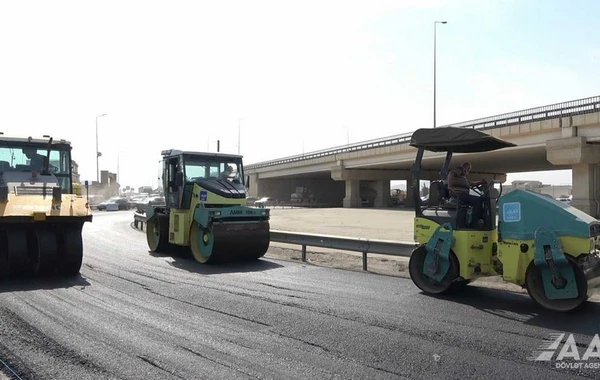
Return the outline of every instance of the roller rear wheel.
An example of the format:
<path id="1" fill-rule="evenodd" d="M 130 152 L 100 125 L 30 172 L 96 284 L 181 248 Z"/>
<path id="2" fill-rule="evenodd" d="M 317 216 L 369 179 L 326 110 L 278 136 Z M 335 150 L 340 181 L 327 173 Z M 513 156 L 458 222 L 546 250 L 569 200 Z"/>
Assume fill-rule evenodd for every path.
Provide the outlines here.
<path id="1" fill-rule="evenodd" d="M 6 230 L 0 228 L 0 278 L 4 278 L 9 276 L 10 272 L 7 248 L 7 241 Z"/>
<path id="2" fill-rule="evenodd" d="M 546 295 L 541 270 L 532 261 L 529 266 L 526 273 L 526 287 L 529 295 L 534 303 L 546 309 L 562 312 L 566 312 L 574 310 L 582 306 L 587 301 L 587 281 L 582 270 L 571 256 L 565 255 L 573 268 L 577 285 L 578 297 L 571 299 L 549 299 Z"/>
<path id="3" fill-rule="evenodd" d="M 409 270 L 410 276 L 414 284 L 425 293 L 432 294 L 442 294 L 448 292 L 453 286 L 453 282 L 459 275 L 459 262 L 453 252 L 450 252 L 449 258 L 450 264 L 447 274 L 438 282 L 428 277 L 423 270 L 425 260 L 427 253 L 425 246 L 420 246 L 412 253 L 409 262 Z"/>
<path id="4" fill-rule="evenodd" d="M 73 276 L 78 274 L 81 268 L 83 261 L 83 239 L 81 233 L 81 226 L 70 226 L 65 228 L 61 236 L 59 248 L 59 261 L 57 265 L 57 271 L 59 275 L 69 276 Z"/>
<path id="5" fill-rule="evenodd" d="M 28 234 L 23 228 L 8 228 L 6 232 L 6 251 L 8 262 L 8 270 L 11 276 L 18 276 L 29 273 L 31 272 L 30 263 L 30 257 L 28 247 Z"/>
<path id="6" fill-rule="evenodd" d="M 48 228 L 48 229 L 42 227 L 32 231 L 29 242 L 30 244 L 30 255 L 34 273 L 38 275 L 45 276 L 54 274 L 55 266 L 57 261 L 58 251 L 58 245 L 56 233 L 56 230 Z"/>
<path id="7" fill-rule="evenodd" d="M 169 218 L 167 215 L 159 214 L 154 214 L 157 216 L 146 222 L 146 233 L 147 241 L 150 251 L 155 252 L 165 252 L 169 245 L 168 239 L 169 227 Z"/>
<path id="8" fill-rule="evenodd" d="M 209 231 L 205 232 L 198 226 L 196 222 L 193 222 L 190 231 L 190 248 L 194 258 L 197 262 L 202 263 L 210 263 L 211 261 L 212 251 L 214 240 L 213 234 Z"/>

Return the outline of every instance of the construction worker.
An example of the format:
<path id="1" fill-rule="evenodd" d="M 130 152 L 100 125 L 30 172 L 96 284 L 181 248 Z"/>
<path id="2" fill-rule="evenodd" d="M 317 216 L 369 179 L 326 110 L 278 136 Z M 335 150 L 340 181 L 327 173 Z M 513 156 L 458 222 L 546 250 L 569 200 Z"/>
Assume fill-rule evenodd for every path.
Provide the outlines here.
<path id="1" fill-rule="evenodd" d="M 39 154 L 38 154 L 36 149 L 31 147 L 27 147 L 29 148 L 24 148 L 22 149 L 23 153 L 26 157 L 30 159 L 30 164 L 28 164 L 38 171 L 41 172 L 44 170 L 44 166 L 46 159 L 46 157 Z"/>
<path id="2" fill-rule="evenodd" d="M 219 180 L 228 180 L 232 175 L 233 168 L 231 165 L 227 165 L 226 170 L 221 173 L 219 177 Z"/>
<path id="3" fill-rule="evenodd" d="M 472 225 L 477 223 L 480 224 L 484 221 L 480 220 L 482 212 L 482 199 L 478 196 L 470 194 L 470 190 L 472 186 L 477 186 L 487 182 L 485 179 L 477 182 L 472 182 L 468 180 L 467 176 L 473 166 L 468 162 L 466 162 L 449 172 L 447 179 L 448 181 L 448 188 L 452 194 L 462 203 L 467 204 L 473 207 L 473 212 Z"/>

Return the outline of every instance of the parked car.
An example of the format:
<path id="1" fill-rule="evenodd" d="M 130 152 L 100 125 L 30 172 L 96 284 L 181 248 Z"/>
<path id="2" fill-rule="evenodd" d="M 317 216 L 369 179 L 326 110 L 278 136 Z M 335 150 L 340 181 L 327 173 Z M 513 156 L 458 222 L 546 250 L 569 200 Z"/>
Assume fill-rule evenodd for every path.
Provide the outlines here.
<path id="1" fill-rule="evenodd" d="M 132 207 L 136 207 L 138 204 L 139 203 L 144 201 L 149 197 L 146 195 L 135 195 L 130 198 L 130 202 L 132 206 Z"/>
<path id="2" fill-rule="evenodd" d="M 97 206 L 97 210 L 102 210 L 113 209 L 115 204 L 116 205 L 116 209 L 121 210 L 127 210 L 131 209 L 131 204 L 127 198 L 121 197 L 112 197 L 107 200 L 107 201 L 99 203 Z"/>
<path id="3" fill-rule="evenodd" d="M 278 203 L 277 199 L 270 197 L 263 197 L 263 198 L 256 200 L 254 203 L 255 206 L 259 206 L 264 207 L 277 205 Z"/>
<path id="4" fill-rule="evenodd" d="M 88 195 L 89 203 L 89 207 L 92 209 L 97 209 L 97 206 L 101 203 L 106 201 L 106 200 L 103 196 L 99 195 L 90 195 L 89 197 Z"/>
<path id="5" fill-rule="evenodd" d="M 166 205 L 165 198 L 161 196 L 153 196 L 146 198 L 137 202 L 136 203 L 134 207 L 136 207 L 138 213 L 145 213 L 145 211 L 146 207 L 151 205 L 154 206 L 164 206 Z"/>

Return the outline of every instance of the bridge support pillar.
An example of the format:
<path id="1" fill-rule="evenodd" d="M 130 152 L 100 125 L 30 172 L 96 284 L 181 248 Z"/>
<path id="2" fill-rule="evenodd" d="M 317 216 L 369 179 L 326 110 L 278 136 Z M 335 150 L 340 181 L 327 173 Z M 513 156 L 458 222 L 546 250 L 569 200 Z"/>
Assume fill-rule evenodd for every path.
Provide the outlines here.
<path id="1" fill-rule="evenodd" d="M 249 187 L 247 195 L 253 197 L 258 197 L 259 195 L 259 179 L 258 174 L 252 174 L 248 176 L 250 181 L 249 186 L 246 184 Z"/>
<path id="2" fill-rule="evenodd" d="M 345 191 L 345 197 L 343 200 L 343 208 L 360 208 L 362 204 L 360 193 L 360 180 L 346 180 L 345 183 L 346 190 Z"/>
<path id="3" fill-rule="evenodd" d="M 598 165 L 582 164 L 572 165 L 572 192 L 573 198 L 571 202 L 571 205 L 588 214 L 596 218 L 599 218 L 598 211 L 600 198 L 598 198 L 599 194 L 599 174 Z"/>
<path id="4" fill-rule="evenodd" d="M 577 136 L 554 140 L 550 140 L 546 142 L 547 156 L 547 160 L 554 165 L 571 165 L 572 169 L 572 198 L 571 205 L 588 214 L 596 218 L 600 217 L 598 213 L 600 197 L 600 177 L 598 168 L 600 164 L 600 145 L 593 144 L 587 142 L 585 137 Z"/>
<path id="5" fill-rule="evenodd" d="M 378 208 L 389 207 L 391 204 L 391 197 L 390 180 L 377 180 L 374 185 L 375 189 L 374 189 L 377 193 L 374 203 L 374 207 Z"/>

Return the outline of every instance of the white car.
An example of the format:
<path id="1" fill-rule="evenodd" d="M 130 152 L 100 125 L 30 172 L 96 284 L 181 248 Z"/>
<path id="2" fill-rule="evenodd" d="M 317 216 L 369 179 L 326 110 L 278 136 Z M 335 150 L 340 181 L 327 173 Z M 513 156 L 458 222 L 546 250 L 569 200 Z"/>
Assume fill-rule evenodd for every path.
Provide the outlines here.
<path id="1" fill-rule="evenodd" d="M 273 206 L 277 204 L 278 202 L 275 198 L 269 197 L 264 197 L 260 199 L 255 201 L 254 204 L 255 206 L 264 207 L 269 206 Z"/>

